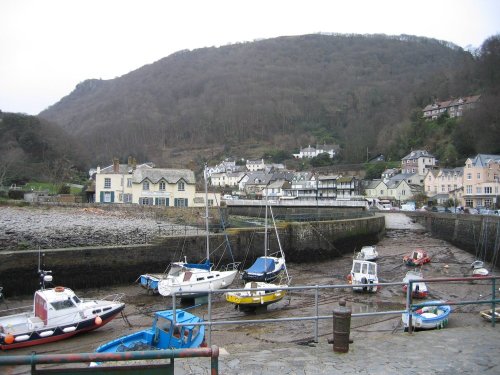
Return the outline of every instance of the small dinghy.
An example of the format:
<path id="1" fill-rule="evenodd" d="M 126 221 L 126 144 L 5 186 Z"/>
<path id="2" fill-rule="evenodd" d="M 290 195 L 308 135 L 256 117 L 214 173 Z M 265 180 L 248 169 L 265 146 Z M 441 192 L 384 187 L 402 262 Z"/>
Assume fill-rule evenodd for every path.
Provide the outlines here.
<path id="1" fill-rule="evenodd" d="M 493 313 L 492 309 L 485 310 L 481 311 L 480 312 L 481 317 L 486 320 L 491 322 L 494 315 L 495 319 L 495 322 L 500 322 L 500 308 L 496 308 L 494 314 Z"/>
<path id="2" fill-rule="evenodd" d="M 448 305 L 444 305 L 436 306 L 436 304 L 440 304 L 444 301 L 429 301 L 429 302 L 421 304 L 412 308 L 411 317 L 412 315 L 412 325 L 413 329 L 420 329 L 424 330 L 429 329 L 440 329 L 447 326 L 449 315 L 451 311 L 451 307 Z M 406 312 L 401 315 L 405 330 L 407 330 L 409 326 L 409 314 Z"/>
<path id="3" fill-rule="evenodd" d="M 423 282 L 412 282 L 412 298 L 426 298 L 429 292 L 425 283 Z M 408 271 L 406 275 L 403 280 L 404 283 L 408 283 L 405 285 L 403 285 L 403 290 L 406 294 L 408 288 L 408 284 L 410 280 L 422 280 L 424 275 L 419 271 Z"/>
<path id="4" fill-rule="evenodd" d="M 356 259 L 361 260 L 371 261 L 375 261 L 378 257 L 378 253 L 376 249 L 376 246 L 363 246 L 360 251 L 356 256 Z"/>
<path id="5" fill-rule="evenodd" d="M 488 276 L 489 272 L 485 266 L 484 267 L 484 262 L 479 260 L 475 260 L 471 265 L 472 271 L 472 275 L 475 277 L 481 277 Z"/>
<path id="6" fill-rule="evenodd" d="M 406 265 L 411 266 L 420 266 L 431 261 L 431 259 L 425 251 L 421 249 L 416 249 L 418 250 L 414 250 L 411 254 L 404 256 L 403 261 Z"/>

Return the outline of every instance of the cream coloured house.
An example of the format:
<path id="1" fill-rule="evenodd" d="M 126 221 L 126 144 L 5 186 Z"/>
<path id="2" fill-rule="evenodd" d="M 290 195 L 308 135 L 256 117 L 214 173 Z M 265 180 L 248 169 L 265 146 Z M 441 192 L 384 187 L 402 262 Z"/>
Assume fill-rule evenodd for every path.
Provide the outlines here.
<path id="1" fill-rule="evenodd" d="M 137 165 L 130 157 L 127 164 L 120 164 L 118 159 L 115 158 L 112 165 L 103 168 L 97 167 L 95 177 L 95 203 L 132 203 L 132 175 L 134 170 L 151 169 L 155 166 L 151 163 L 146 163 Z"/>
<path id="2" fill-rule="evenodd" d="M 493 155 L 479 154 L 474 157 L 466 159 L 463 175 L 463 200 L 462 204 L 468 207 L 494 207 L 497 203 L 497 196 L 500 195 L 500 155 Z"/>
<path id="3" fill-rule="evenodd" d="M 365 194 L 366 198 L 375 199 L 389 198 L 388 197 L 388 190 L 387 186 L 384 181 L 380 180 L 374 180 L 369 182 L 367 186 L 365 188 Z"/>
<path id="4" fill-rule="evenodd" d="M 121 164 L 115 159 L 113 165 L 104 169 L 97 168 L 96 181 L 96 203 L 125 203 L 155 206 L 174 207 L 204 206 L 204 196 L 196 193 L 196 183 L 193 171 L 186 169 L 171 169 L 155 168 L 150 164 L 143 164 L 138 166 L 127 164 Z"/>

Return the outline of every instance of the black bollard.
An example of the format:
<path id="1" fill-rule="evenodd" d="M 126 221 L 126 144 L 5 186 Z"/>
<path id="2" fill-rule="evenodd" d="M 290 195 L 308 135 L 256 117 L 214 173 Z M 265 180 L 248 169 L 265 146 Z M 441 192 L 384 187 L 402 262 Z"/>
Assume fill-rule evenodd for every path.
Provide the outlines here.
<path id="1" fill-rule="evenodd" d="M 333 309 L 333 340 L 329 343 L 333 343 L 333 351 L 339 353 L 347 353 L 349 350 L 349 343 L 351 342 L 349 338 L 350 334 L 350 330 L 351 316 L 352 313 L 350 308 L 346 306 L 346 301 L 342 299 L 339 302 L 339 306 Z"/>

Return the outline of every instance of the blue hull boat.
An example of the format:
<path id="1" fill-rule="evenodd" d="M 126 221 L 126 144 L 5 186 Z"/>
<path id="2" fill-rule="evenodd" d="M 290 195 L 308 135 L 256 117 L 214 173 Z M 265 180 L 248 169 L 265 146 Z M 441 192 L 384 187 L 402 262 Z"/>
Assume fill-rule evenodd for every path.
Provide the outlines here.
<path id="1" fill-rule="evenodd" d="M 198 348 L 204 344 L 205 329 L 205 325 L 195 325 L 192 323 L 202 323 L 202 319 L 183 310 L 176 310 L 175 323 L 181 326 L 174 326 L 174 317 L 173 310 L 155 311 L 153 322 L 151 328 L 139 331 L 116 339 L 99 346 L 96 350 L 97 353 L 111 353 L 133 351 L 170 349 Z"/>
<path id="2" fill-rule="evenodd" d="M 413 307 L 411 314 L 412 320 L 411 324 L 414 329 L 438 329 L 447 327 L 449 315 L 451 311 L 451 307 L 448 305 L 435 306 L 438 304 L 442 304 L 444 301 L 428 301 L 430 302 L 423 303 Z M 405 330 L 409 327 L 409 313 L 403 313 L 402 318 Z"/>

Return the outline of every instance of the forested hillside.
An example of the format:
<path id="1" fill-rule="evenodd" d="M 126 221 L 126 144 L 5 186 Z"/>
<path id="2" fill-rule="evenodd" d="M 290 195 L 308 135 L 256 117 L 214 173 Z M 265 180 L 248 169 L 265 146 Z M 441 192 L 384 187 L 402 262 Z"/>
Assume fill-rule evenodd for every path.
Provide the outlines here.
<path id="1" fill-rule="evenodd" d="M 184 160 L 220 156 L 260 157 L 264 150 L 291 150 L 316 143 L 339 143 L 342 148 L 342 160 L 348 162 L 364 161 L 368 153 L 383 153 L 395 159 L 408 151 L 407 147 L 423 147 L 428 140 L 421 137 L 417 143 L 407 139 L 408 135 L 419 134 L 415 127 L 422 108 L 433 100 L 481 93 L 485 77 L 479 77 L 477 57 L 449 43 L 409 36 L 316 35 L 285 37 L 220 47 L 179 52 L 118 78 L 110 80 L 88 80 L 79 84 L 71 94 L 41 113 L 40 117 L 59 125 L 85 145 L 85 153 L 94 164 L 110 161 L 114 155 L 123 159 L 132 154 L 139 160 L 152 160 L 163 166 L 174 164 L 177 158 Z M 465 134 L 467 127 L 452 125 Z"/>
<path id="2" fill-rule="evenodd" d="M 85 168 L 88 162 L 82 149 L 84 148 L 63 130 L 34 116 L 29 116 L 21 114 L 5 113 L 0 112 L 0 186 L 14 183 L 23 185 L 26 181 L 48 181 L 58 184 L 71 181 L 73 177 Z"/>

